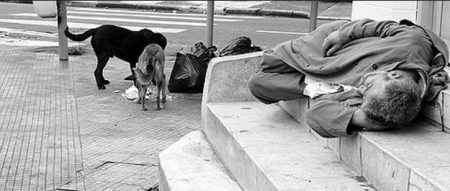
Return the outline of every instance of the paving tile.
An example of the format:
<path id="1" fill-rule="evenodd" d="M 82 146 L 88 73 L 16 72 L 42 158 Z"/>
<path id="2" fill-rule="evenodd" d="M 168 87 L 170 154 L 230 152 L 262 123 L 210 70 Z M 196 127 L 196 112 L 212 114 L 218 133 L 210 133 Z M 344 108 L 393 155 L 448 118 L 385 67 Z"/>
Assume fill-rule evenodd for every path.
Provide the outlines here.
<path id="1" fill-rule="evenodd" d="M 69 62 L 60 62 L 55 54 L 5 51 L 0 51 L 0 190 L 52 190 L 56 189 L 77 190 L 144 190 L 157 185 L 157 154 L 190 131 L 200 129 L 200 110 L 201 94 L 171 94 L 166 110 L 142 112 L 138 105 L 113 92 L 115 90 L 123 91 L 130 86 L 132 82 L 121 79 L 129 74 L 129 66 L 118 59 L 112 59 L 105 69 L 105 76 L 111 78 L 111 83 L 105 91 L 97 90 L 92 72 L 95 67 L 95 55 L 71 57 Z M 170 73 L 173 63 L 168 63 L 166 68 Z M 150 99 L 148 107 L 153 107 L 155 101 Z"/>
<path id="2" fill-rule="evenodd" d="M 111 59 L 104 71 L 105 78 L 111 81 L 106 90 L 97 90 L 94 79 L 93 72 L 96 64 L 88 61 L 93 55 L 84 56 L 71 58 L 74 68 L 75 89 L 79 112 L 80 131 L 83 147 L 84 172 L 87 190 L 138 190 L 152 188 L 158 181 L 157 174 L 158 170 L 157 155 L 163 150 L 183 136 L 191 131 L 200 129 L 200 112 L 201 94 L 169 94 L 171 97 L 163 110 L 156 111 L 152 109 L 155 103 L 152 99 L 147 102 L 148 111 L 141 111 L 139 105 L 122 97 L 121 94 L 133 83 L 122 79 L 129 74 L 129 67 L 127 63 L 117 59 Z M 166 63 L 170 72 L 174 63 Z M 119 93 L 112 92 L 119 89 Z"/>
<path id="3" fill-rule="evenodd" d="M 76 118 L 77 110 L 74 92 L 72 71 L 67 62 L 59 62 L 57 55 L 38 53 L 11 52 L 1 51 L 0 56 L 1 60 L 0 77 L 1 84 L 0 101 L 0 112 L 2 116 L 0 122 L 1 141 L 0 146 L 0 169 L 0 190 L 43 190 L 56 189 L 70 180 L 77 179 L 76 171 L 82 170 L 81 146 L 79 134 L 79 124 Z"/>

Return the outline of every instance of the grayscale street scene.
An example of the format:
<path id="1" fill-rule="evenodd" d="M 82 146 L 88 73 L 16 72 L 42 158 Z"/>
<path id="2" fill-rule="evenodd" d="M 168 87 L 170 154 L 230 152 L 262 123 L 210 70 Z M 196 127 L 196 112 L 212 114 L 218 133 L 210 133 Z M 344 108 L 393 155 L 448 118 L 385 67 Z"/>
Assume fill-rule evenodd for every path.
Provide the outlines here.
<path id="1" fill-rule="evenodd" d="M 0 0 L 0 190 L 10 191 L 23 190 L 66 190 L 191 191 L 340 190 L 356 190 L 401 191 L 424 190 L 441 191 L 450 190 L 450 94 L 449 85 L 450 2 L 444 1 L 58 1 Z"/>

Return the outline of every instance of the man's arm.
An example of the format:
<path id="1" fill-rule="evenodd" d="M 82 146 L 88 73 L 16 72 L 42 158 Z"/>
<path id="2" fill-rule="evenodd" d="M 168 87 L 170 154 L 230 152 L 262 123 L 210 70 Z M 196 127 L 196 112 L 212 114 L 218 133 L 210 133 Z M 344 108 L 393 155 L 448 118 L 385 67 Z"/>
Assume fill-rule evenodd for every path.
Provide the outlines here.
<path id="1" fill-rule="evenodd" d="M 396 21 L 376 21 L 369 19 L 360 19 L 362 20 L 357 20 L 347 23 L 340 27 L 340 29 L 329 34 L 327 38 L 324 41 L 322 47 L 324 51 L 324 56 L 330 56 L 338 50 L 344 45 L 350 41 L 362 38 L 371 37 L 379 37 L 384 38 L 384 37 L 396 35 L 407 27 L 399 25 Z"/>
<path id="2" fill-rule="evenodd" d="M 352 90 L 329 94 L 325 94 L 318 97 L 314 99 L 315 103 L 307 110 L 306 115 L 306 123 L 316 132 L 320 135 L 324 137 L 339 137 L 352 135 L 359 126 L 354 126 L 350 123 L 362 124 L 361 120 L 362 120 L 361 116 L 358 113 L 353 123 L 352 121 L 354 114 L 358 109 L 358 107 L 362 102 L 361 96 L 360 92 L 353 88 Z"/>
<path id="3" fill-rule="evenodd" d="M 337 101 L 327 100 L 318 100 L 312 107 L 307 110 L 306 114 L 306 122 L 310 128 L 316 132 L 323 137 L 331 138 L 332 137 L 343 137 L 352 135 L 359 129 L 359 126 L 355 126 L 352 124 L 352 120 L 355 113 L 358 109 L 357 107 L 349 107 L 344 105 Z M 358 119 L 354 118 L 353 123 L 362 123 L 359 118 Z M 356 117 L 360 117 L 359 115 Z"/>
<path id="4" fill-rule="evenodd" d="M 353 40 L 368 37 L 380 37 L 382 38 L 395 35 L 396 31 L 400 25 L 396 22 L 387 20 L 388 21 L 376 21 L 369 19 L 362 19 L 360 20 L 356 20 L 348 23 L 344 25 L 338 30 L 340 38 L 347 42 Z"/>
<path id="5" fill-rule="evenodd" d="M 364 128 L 364 129 L 376 131 L 377 130 L 383 130 L 391 128 L 392 127 L 385 126 L 373 120 L 369 119 L 364 111 L 360 109 L 357 109 L 354 113 L 351 120 L 350 119 L 349 127 L 353 127 L 353 128 L 357 127 L 357 129 L 361 129 Z"/>
<path id="6" fill-rule="evenodd" d="M 372 131 L 383 130 L 391 128 L 391 127 L 384 126 L 377 122 L 368 118 L 366 114 L 360 109 L 356 107 L 351 107 L 347 105 L 342 102 L 330 100 L 324 100 L 317 101 L 306 113 L 306 122 L 310 128 L 311 128 L 316 132 L 323 137 L 331 138 L 334 137 L 341 137 L 350 136 L 364 129 Z"/>
<path id="7" fill-rule="evenodd" d="M 363 129 L 372 130 L 381 130 L 389 128 L 369 118 L 359 107 L 363 103 L 361 92 L 355 89 L 347 91 L 322 95 L 313 100 L 316 102 L 306 111 L 306 122 L 309 126 L 311 128 L 320 135 L 324 137 L 341 137 L 353 135 L 354 133 Z"/>

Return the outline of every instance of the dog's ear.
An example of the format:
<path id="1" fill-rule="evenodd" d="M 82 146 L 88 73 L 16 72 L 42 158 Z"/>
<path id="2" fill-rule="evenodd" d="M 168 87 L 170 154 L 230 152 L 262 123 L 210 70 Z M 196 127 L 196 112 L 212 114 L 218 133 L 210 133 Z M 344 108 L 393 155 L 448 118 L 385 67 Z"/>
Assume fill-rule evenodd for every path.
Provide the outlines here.
<path id="1" fill-rule="evenodd" d="M 145 31 L 153 33 L 153 31 L 149 29 L 145 28 L 140 30 L 141 31 Z"/>
<path id="2" fill-rule="evenodd" d="M 400 25 L 413 26 L 415 25 L 413 22 L 407 19 L 402 19 L 399 23 Z"/>
<path id="3" fill-rule="evenodd" d="M 159 33 L 158 32 L 159 37 L 161 40 L 161 46 L 163 50 L 166 48 L 167 44 L 167 40 L 165 36 L 163 34 Z"/>
<path id="4" fill-rule="evenodd" d="M 154 34 L 154 32 L 148 29 L 142 29 L 138 32 L 142 35 L 150 35 Z"/>
<path id="5" fill-rule="evenodd" d="M 157 44 L 164 50 L 167 45 L 167 40 L 165 36 L 163 34 L 159 33 L 153 33 L 150 37 L 150 39 L 149 37 L 150 42 Z"/>

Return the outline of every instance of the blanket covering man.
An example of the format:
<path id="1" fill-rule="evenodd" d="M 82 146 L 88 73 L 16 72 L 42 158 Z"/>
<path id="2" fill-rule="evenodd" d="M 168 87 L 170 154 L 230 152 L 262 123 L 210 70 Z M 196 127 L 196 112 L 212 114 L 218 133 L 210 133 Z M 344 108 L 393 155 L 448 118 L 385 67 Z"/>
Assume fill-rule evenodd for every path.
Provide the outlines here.
<path id="1" fill-rule="evenodd" d="M 358 87 L 362 77 L 368 73 L 378 71 L 409 70 L 413 71 L 419 76 L 418 83 L 420 87 L 420 98 L 424 101 L 429 101 L 435 98 L 441 89 L 445 88 L 447 79 L 438 81 L 440 75 L 448 75 L 442 70 L 448 64 L 448 49 L 444 41 L 433 32 L 418 25 L 403 25 L 393 21 L 376 21 L 369 19 L 351 21 L 338 21 L 324 24 L 305 36 L 278 44 L 275 48 L 264 52 L 261 70 L 250 79 L 249 86 L 251 93 L 264 103 L 268 104 L 283 100 L 290 100 L 305 97 L 302 93 L 307 81 L 317 81 L 335 83 Z M 347 104 L 339 103 L 344 99 L 340 97 L 339 99 L 331 99 L 329 104 L 313 105 L 306 114 L 308 125 L 322 136 L 326 137 L 349 136 L 355 132 L 348 129 L 353 115 L 358 108 Z M 336 35 L 338 49 L 329 52 L 323 50 L 324 42 L 330 34 Z"/>

